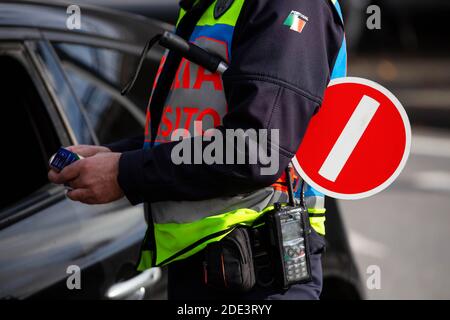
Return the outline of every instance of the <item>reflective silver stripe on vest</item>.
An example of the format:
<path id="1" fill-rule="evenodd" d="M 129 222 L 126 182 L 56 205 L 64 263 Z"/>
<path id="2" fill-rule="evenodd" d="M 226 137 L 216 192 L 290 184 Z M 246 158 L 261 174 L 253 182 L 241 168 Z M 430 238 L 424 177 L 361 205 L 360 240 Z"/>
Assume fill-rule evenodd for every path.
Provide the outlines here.
<path id="1" fill-rule="evenodd" d="M 221 214 L 244 208 L 251 209 L 259 212 L 276 202 L 286 202 L 288 198 L 286 194 L 271 187 L 267 187 L 248 194 L 232 197 L 217 198 L 209 200 L 199 201 L 180 201 L 160 202 L 151 204 L 151 209 L 153 220 L 156 224 L 173 223 L 190 223 L 207 217 Z"/>
<path id="2" fill-rule="evenodd" d="M 325 197 L 323 196 L 307 196 L 309 197 L 305 197 L 305 203 L 307 208 L 318 209 L 324 209 L 325 207 Z"/>
<path id="3" fill-rule="evenodd" d="M 224 91 L 223 82 L 219 73 L 213 74 L 201 67 L 184 59 L 183 59 L 166 101 L 161 123 L 155 141 L 161 143 L 167 142 L 171 141 L 171 134 L 176 129 L 183 128 L 188 130 L 192 136 L 200 135 L 202 134 L 194 131 L 194 121 L 202 121 L 202 129 L 206 130 L 220 125 L 223 118 L 227 112 L 227 103 Z M 201 47 L 220 56 L 228 62 L 228 49 L 226 43 L 204 37 L 200 37 L 194 42 Z"/>

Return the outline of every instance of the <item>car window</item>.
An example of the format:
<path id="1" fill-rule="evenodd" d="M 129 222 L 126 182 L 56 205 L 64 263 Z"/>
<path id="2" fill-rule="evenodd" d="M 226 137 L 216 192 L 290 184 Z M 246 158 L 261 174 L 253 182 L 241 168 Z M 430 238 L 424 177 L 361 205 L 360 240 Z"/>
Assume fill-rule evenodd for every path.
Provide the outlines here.
<path id="1" fill-rule="evenodd" d="M 14 74 L 15 77 L 1 78 L 0 95 L 2 99 L 2 106 L 0 120 L 0 142 L 3 151 L 0 158 L 1 178 L 3 187 L 0 199 L 0 212 L 7 207 L 14 205 L 48 184 L 47 174 L 48 170 L 48 160 L 61 144 L 43 101 L 34 83 L 27 70 L 27 66 L 18 59 L 19 53 L 14 55 L 0 54 L 0 69 L 5 74 Z"/>
<path id="2" fill-rule="evenodd" d="M 158 61 L 147 60 L 143 67 L 144 72 L 138 80 L 136 86 L 128 97 L 121 96 L 120 92 L 133 74 L 138 63 L 139 57 L 114 50 L 76 44 L 54 43 L 55 50 L 61 60 L 63 68 L 78 98 L 85 109 L 94 130 L 101 144 L 111 143 L 126 137 L 137 135 L 143 132 L 145 121 L 145 111 L 150 92 L 152 82 L 158 66 Z"/>

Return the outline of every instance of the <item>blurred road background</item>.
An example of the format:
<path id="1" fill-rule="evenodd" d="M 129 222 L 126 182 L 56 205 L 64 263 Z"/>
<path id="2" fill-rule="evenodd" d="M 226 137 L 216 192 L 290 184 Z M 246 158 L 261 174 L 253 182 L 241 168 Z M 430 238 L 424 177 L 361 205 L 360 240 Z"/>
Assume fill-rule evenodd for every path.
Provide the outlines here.
<path id="1" fill-rule="evenodd" d="M 353 201 L 344 201 L 340 203 L 363 281 L 367 279 L 366 269 L 372 264 L 381 267 L 381 290 L 367 290 L 367 299 L 450 299 L 450 278 L 446 275 L 450 267 L 450 251 L 447 247 L 450 227 L 450 49 L 448 21 L 450 17 L 450 2 L 435 0 L 399 0 L 393 1 L 341 0 L 345 15 L 347 36 L 349 47 L 349 75 L 367 78 L 380 83 L 395 93 L 407 110 L 413 126 L 413 137 L 411 157 L 404 171 L 395 183 L 381 194 L 365 200 Z M 145 10 L 145 1 L 80 0 L 79 3 L 92 3 L 135 12 L 151 17 L 158 16 L 172 22 L 175 17 L 171 6 L 175 0 L 151 0 L 161 3 L 162 12 L 149 12 Z M 381 10 L 381 30 L 369 30 L 366 26 L 367 15 L 366 10 L 370 4 L 377 4 Z"/>
<path id="2" fill-rule="evenodd" d="M 410 159 L 404 171 L 393 185 L 382 193 L 368 199 L 356 201 L 344 201 L 340 203 L 353 248 L 362 278 L 367 279 L 366 269 L 371 265 L 378 265 L 381 270 L 381 290 L 367 290 L 367 299 L 450 299 L 450 279 L 446 274 L 450 267 L 450 258 L 448 246 L 450 219 L 450 131 L 413 127 L 413 144 Z"/>
<path id="3" fill-rule="evenodd" d="M 413 139 L 410 159 L 404 171 L 392 186 L 380 194 L 365 200 L 353 201 L 344 201 L 340 203 L 362 278 L 368 279 L 367 268 L 372 264 L 381 268 L 381 290 L 366 290 L 368 299 L 450 299 L 450 278 L 445 274 L 450 268 L 450 252 L 448 246 L 450 223 L 450 53 L 448 40 L 449 28 L 445 25 L 450 15 L 450 4 L 443 1 L 342 1 L 346 10 L 348 41 L 350 46 L 349 65 L 349 75 L 364 77 L 377 81 L 393 91 L 404 105 L 412 122 Z M 369 30 L 363 26 L 368 16 L 365 11 L 369 3 L 379 4 L 381 11 L 381 30 Z"/>

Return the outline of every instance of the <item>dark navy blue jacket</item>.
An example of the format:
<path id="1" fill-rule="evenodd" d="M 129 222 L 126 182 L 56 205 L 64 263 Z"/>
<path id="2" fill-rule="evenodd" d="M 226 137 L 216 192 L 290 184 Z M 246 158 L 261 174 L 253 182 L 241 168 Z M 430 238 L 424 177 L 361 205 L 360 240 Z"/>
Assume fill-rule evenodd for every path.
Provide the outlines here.
<path id="1" fill-rule="evenodd" d="M 222 77 L 229 110 L 218 129 L 280 129 L 280 168 L 276 174 L 267 176 L 260 175 L 260 165 L 243 164 L 239 165 L 190 165 L 186 164 L 176 165 L 171 161 L 171 152 L 176 142 L 164 143 L 149 149 L 142 149 L 144 141 L 143 136 L 121 141 L 109 146 L 112 151 L 121 152 L 118 181 L 125 194 L 132 204 L 173 200 L 199 200 L 245 193 L 270 185 L 278 179 L 298 149 L 311 118 L 319 109 L 339 53 L 345 41 L 342 20 L 331 1 L 325 0 L 246 0 L 234 32 L 230 68 Z M 292 30 L 284 24 L 286 17 L 293 9 L 308 15 L 308 21 L 301 33 Z"/>

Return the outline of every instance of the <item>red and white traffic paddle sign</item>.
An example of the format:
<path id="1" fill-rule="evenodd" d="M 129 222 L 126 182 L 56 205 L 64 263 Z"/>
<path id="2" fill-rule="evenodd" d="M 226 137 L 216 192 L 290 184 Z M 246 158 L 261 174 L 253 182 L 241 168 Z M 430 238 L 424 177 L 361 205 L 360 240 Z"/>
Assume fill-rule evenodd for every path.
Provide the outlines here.
<path id="1" fill-rule="evenodd" d="M 342 199 L 359 199 L 371 196 L 387 188 L 398 176 L 404 167 L 409 156 L 411 141 L 411 129 L 408 117 L 402 105 L 394 95 L 381 85 L 366 79 L 347 77 L 331 81 L 327 89 L 321 109 L 311 121 L 301 146 L 298 151 L 294 163 L 297 170 L 304 180 L 317 190 L 331 197 Z"/>

